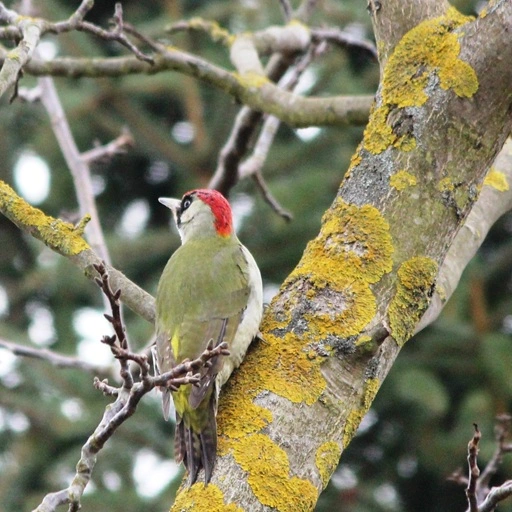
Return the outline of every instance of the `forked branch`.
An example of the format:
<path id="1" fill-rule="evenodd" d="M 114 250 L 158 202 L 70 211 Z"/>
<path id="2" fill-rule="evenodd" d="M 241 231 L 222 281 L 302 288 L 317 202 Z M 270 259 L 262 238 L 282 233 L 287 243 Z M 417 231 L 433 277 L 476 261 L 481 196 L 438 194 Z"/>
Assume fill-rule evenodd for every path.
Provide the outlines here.
<path id="1" fill-rule="evenodd" d="M 116 358 L 120 363 L 121 386 L 117 387 L 109 385 L 108 380 L 95 379 L 94 386 L 108 396 L 116 397 L 115 402 L 107 406 L 100 422 L 81 450 L 81 457 L 77 464 L 75 475 L 70 485 L 65 489 L 46 495 L 34 512 L 53 512 L 61 505 L 67 505 L 70 512 L 79 510 L 82 495 L 91 478 L 97 456 L 107 441 L 126 420 L 134 414 L 141 399 L 149 392 L 157 387 L 164 387 L 176 390 L 179 386 L 187 384 L 196 384 L 199 380 L 198 370 L 216 356 L 228 354 L 226 342 L 214 348 L 205 350 L 200 357 L 192 361 L 185 361 L 170 371 L 156 376 L 151 375 L 148 357 L 144 354 L 138 354 L 130 351 L 119 307 L 120 290 L 113 290 L 104 264 L 94 266 L 100 277 L 96 281 L 105 295 L 111 307 L 111 314 L 104 315 L 113 326 L 115 334 L 111 336 L 104 336 L 102 342 L 108 345 Z M 133 362 L 138 369 L 138 374 L 135 376 L 128 362 Z"/>

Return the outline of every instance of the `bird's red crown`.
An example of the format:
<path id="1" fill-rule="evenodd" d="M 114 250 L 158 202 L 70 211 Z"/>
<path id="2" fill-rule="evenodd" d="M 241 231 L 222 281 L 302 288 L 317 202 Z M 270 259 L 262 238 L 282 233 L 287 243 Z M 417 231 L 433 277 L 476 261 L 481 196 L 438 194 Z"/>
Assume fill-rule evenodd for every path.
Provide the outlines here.
<path id="1" fill-rule="evenodd" d="M 209 205 L 215 218 L 215 227 L 218 234 L 225 237 L 230 236 L 233 228 L 232 223 L 232 212 L 228 200 L 219 192 L 212 189 L 198 189 L 187 193 L 190 194 L 194 194 L 205 203 Z"/>

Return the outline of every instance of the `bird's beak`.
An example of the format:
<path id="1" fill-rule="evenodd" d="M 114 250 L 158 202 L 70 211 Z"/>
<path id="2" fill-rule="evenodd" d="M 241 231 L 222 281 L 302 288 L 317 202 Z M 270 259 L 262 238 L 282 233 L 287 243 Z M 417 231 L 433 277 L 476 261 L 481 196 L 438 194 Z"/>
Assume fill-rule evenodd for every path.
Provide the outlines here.
<path id="1" fill-rule="evenodd" d="M 164 197 L 159 197 L 158 200 L 159 202 L 173 211 L 173 213 L 179 209 L 181 204 L 181 200 L 177 199 Z"/>
<path id="2" fill-rule="evenodd" d="M 161 197 L 157 199 L 159 202 L 170 209 L 173 215 L 173 217 L 177 225 L 179 224 L 178 221 L 178 214 L 181 204 L 181 200 L 173 198 Z"/>

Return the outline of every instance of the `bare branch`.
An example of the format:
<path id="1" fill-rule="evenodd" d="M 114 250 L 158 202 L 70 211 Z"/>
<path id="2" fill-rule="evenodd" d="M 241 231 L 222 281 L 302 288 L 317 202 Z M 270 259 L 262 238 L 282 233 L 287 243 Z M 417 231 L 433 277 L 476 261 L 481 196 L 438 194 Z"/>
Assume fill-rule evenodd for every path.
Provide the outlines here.
<path id="1" fill-rule="evenodd" d="M 110 322 L 114 329 L 115 336 L 105 336 L 101 341 L 110 346 L 111 350 L 114 355 L 120 362 L 120 375 L 123 381 L 123 388 L 127 390 L 131 390 L 135 382 L 128 363 L 129 358 L 120 354 L 129 353 L 129 347 L 127 338 L 121 315 L 121 310 L 119 300 L 121 293 L 120 289 L 113 291 L 109 282 L 109 277 L 104 263 L 93 266 L 100 276 L 95 281 L 103 292 L 109 303 L 112 315 L 104 314 L 105 318 Z M 142 356 L 136 361 L 142 370 L 147 374 L 149 369 L 146 356 Z"/>
<path id="2" fill-rule="evenodd" d="M 493 487 L 484 501 L 478 508 L 478 512 L 491 512 L 495 510 L 499 502 L 502 501 L 512 495 L 512 480 L 508 480 L 498 487 Z"/>
<path id="3" fill-rule="evenodd" d="M 196 78 L 232 96 L 237 100 L 258 111 L 273 114 L 291 126 L 298 127 L 354 124 L 362 125 L 367 122 L 373 96 L 336 96 L 327 98 L 303 97 L 281 90 L 272 82 L 263 80 L 254 82 L 181 50 L 162 48 L 160 54 L 155 54 L 155 64 L 151 66 L 133 57 L 117 57 L 101 59 L 69 58 L 56 58 L 50 61 L 43 61 L 39 59 L 33 59 L 23 68 L 27 73 L 37 76 L 47 75 L 73 77 L 113 77 L 134 74 L 152 74 L 164 71 L 174 70 Z M 6 58 L 7 52 L 0 47 L 0 62 Z"/>
<path id="4" fill-rule="evenodd" d="M 287 23 L 292 19 L 293 13 L 293 8 L 290 2 L 290 0 L 279 0 L 285 21 Z"/>
<path id="5" fill-rule="evenodd" d="M 282 217 L 287 221 L 291 221 L 293 218 L 293 214 L 287 210 L 282 207 L 279 203 L 273 196 L 264 179 L 260 171 L 256 171 L 252 176 L 254 180 L 264 199 L 269 205 L 278 215 Z"/>
<path id="6" fill-rule="evenodd" d="M 82 216 L 89 214 L 91 219 L 87 235 L 90 244 L 102 259 L 110 263 L 110 258 L 99 219 L 94 197 L 92 181 L 89 167 L 87 163 L 81 156 L 73 136 L 52 77 L 42 77 L 38 79 L 41 92 L 41 100 L 50 118 L 53 130 L 72 176 L 80 210 Z"/>
<path id="7" fill-rule="evenodd" d="M 93 280 L 98 276 L 93 265 L 102 263 L 102 259 L 91 249 L 83 237 L 84 221 L 75 226 L 44 214 L 41 210 L 33 207 L 16 194 L 12 188 L 0 179 L 0 211 L 23 231 L 40 240 L 53 251 L 67 258 L 75 265 L 82 270 L 89 279 Z M 154 298 L 131 281 L 120 272 L 111 266 L 107 266 L 113 288 L 123 290 L 123 303 L 146 320 L 153 323 L 155 318 L 155 311 Z"/>
<path id="8" fill-rule="evenodd" d="M 127 129 L 125 130 L 115 139 L 106 145 L 98 146 L 81 154 L 82 160 L 89 164 L 101 161 L 108 161 L 115 156 L 126 152 L 126 150 L 134 145 L 134 139 Z"/>
<path id="9" fill-rule="evenodd" d="M 469 476 L 465 478 L 460 469 L 453 472 L 447 479 L 461 485 L 466 486 L 466 494 L 468 502 L 468 507 L 466 512 L 489 512 L 494 511 L 498 503 L 512 495 L 512 480 L 508 480 L 498 487 L 489 488 L 489 481 L 496 473 L 502 461 L 503 454 L 512 451 L 512 446 L 505 441 L 512 424 L 512 416 L 506 414 L 497 416 L 496 420 L 495 435 L 497 443 L 497 447 L 495 452 L 484 471 L 481 474 L 477 464 L 477 459 L 481 434 L 476 424 L 474 424 L 475 432 L 473 437 L 468 444 L 468 459 Z"/>
<path id="10" fill-rule="evenodd" d="M 277 214 L 281 216 L 288 221 L 292 220 L 293 215 L 282 207 L 272 195 L 263 178 L 262 169 L 267 157 L 280 124 L 280 120 L 274 116 L 267 116 L 263 124 L 252 154 L 239 168 L 238 173 L 241 179 L 251 175 L 254 180 L 265 200 Z M 314 59 L 317 56 L 323 52 L 325 44 L 313 45 L 309 50 L 280 82 L 279 86 L 286 90 L 293 90 L 297 85 L 301 76 Z"/>
<path id="11" fill-rule="evenodd" d="M 67 356 L 47 349 L 31 347 L 24 345 L 8 341 L 0 338 L 0 346 L 8 350 L 14 354 L 20 356 L 38 359 L 49 362 L 49 363 L 58 368 L 69 368 L 78 369 L 85 372 L 94 374 L 98 373 L 105 374 L 110 370 L 106 367 L 95 365 L 71 356 Z"/>
<path id="12" fill-rule="evenodd" d="M 496 418 L 495 433 L 495 437 L 497 446 L 493 455 L 482 472 L 479 480 L 479 484 L 477 492 L 479 498 L 479 502 L 489 494 L 489 484 L 491 479 L 496 473 L 502 463 L 504 453 L 511 452 L 511 448 L 505 441 L 510 431 L 512 423 L 512 416 L 507 414 L 501 414 Z"/>
<path id="13" fill-rule="evenodd" d="M 16 48 L 7 53 L 0 73 L 0 98 L 10 86 L 16 85 L 23 68 L 32 56 L 39 42 L 45 23 L 41 20 L 36 20 L 32 18 L 27 18 L 19 16 L 16 12 L 6 8 L 3 2 L 0 2 L 0 21 L 16 25 L 18 29 L 18 36 L 21 40 Z"/>
<path id="14" fill-rule="evenodd" d="M 228 195 L 231 188 L 235 185 L 239 178 L 238 173 L 238 167 L 241 160 L 248 150 L 250 142 L 263 116 L 262 112 L 253 110 L 246 106 L 241 108 L 237 115 L 230 134 L 219 154 L 217 166 L 208 186 L 221 191 L 224 195 Z M 270 80 L 279 81 L 287 70 L 289 66 L 288 60 L 279 55 L 271 58 L 267 66 L 266 73 Z"/>
<path id="15" fill-rule="evenodd" d="M 94 5 L 94 0 L 83 0 L 77 10 L 65 21 L 53 23 L 40 18 L 20 16 L 16 11 L 5 8 L 4 2 L 0 2 L 0 21 L 10 25 L 0 30 L 0 36 L 21 40 L 15 49 L 5 54 L 3 65 L 0 71 L 0 95 L 1 97 L 10 86 L 15 86 L 24 67 L 33 55 L 42 35 L 49 32 L 58 34 L 76 30 L 87 32 L 108 41 L 116 41 L 130 50 L 138 59 L 149 64 L 153 64 L 153 57 L 145 54 L 136 47 L 125 35 L 121 3 L 116 4 L 115 13 L 113 18 L 114 26 L 112 30 L 105 30 L 91 23 L 84 21 L 84 17 Z"/>
<path id="16" fill-rule="evenodd" d="M 477 463 L 477 458 L 479 449 L 478 445 L 481 438 L 481 434 L 476 424 L 474 424 L 475 432 L 473 437 L 468 444 L 468 457 L 467 457 L 469 469 L 469 481 L 466 490 L 466 494 L 469 506 L 469 512 L 478 512 L 478 504 L 476 490 L 478 480 L 480 473 Z"/>
<path id="17" fill-rule="evenodd" d="M 369 40 L 358 38 L 347 32 L 336 28 L 313 28 L 311 30 L 312 40 L 316 42 L 324 41 L 342 47 L 340 48 L 353 49 L 351 48 L 361 49 L 368 53 L 377 62 L 378 55 L 374 44 Z"/>
<path id="18" fill-rule="evenodd" d="M 112 315 L 105 315 L 115 328 L 116 336 L 105 336 L 102 341 L 110 346 L 112 351 L 120 363 L 120 373 L 124 384 L 119 388 L 111 387 L 106 380 L 95 379 L 94 386 L 108 396 L 115 396 L 117 400 L 106 408 L 99 424 L 83 446 L 81 452 L 81 457 L 76 467 L 76 473 L 69 487 L 60 491 L 46 495 L 34 512 L 54 512 L 59 505 L 69 504 L 68 511 L 78 511 L 81 507 L 80 501 L 84 491 L 89 482 L 96 463 L 98 453 L 121 425 L 135 413 L 138 405 L 142 397 L 159 385 L 175 390 L 180 386 L 199 382 L 198 370 L 205 365 L 214 357 L 221 355 L 228 355 L 227 343 L 222 343 L 214 348 L 210 347 L 202 353 L 200 357 L 192 361 L 185 361 L 170 371 L 153 378 L 149 372 L 149 365 L 146 354 L 136 354 L 129 351 L 125 335 L 125 329 L 121 318 L 119 306 L 120 290 L 113 291 L 106 268 L 102 263 L 94 267 L 101 277 L 96 281 L 106 296 L 111 307 Z M 128 361 L 133 361 L 140 366 L 140 380 L 135 382 L 128 366 Z"/>
<path id="19" fill-rule="evenodd" d="M 47 31 L 53 33 L 59 34 L 75 30 L 86 32 L 105 40 L 118 42 L 132 52 L 139 60 L 152 64 L 154 59 L 150 56 L 145 54 L 134 45 L 126 36 L 124 28 L 123 12 L 121 3 L 116 3 L 113 18 L 113 28 L 110 30 L 105 30 L 89 22 L 84 21 L 84 17 L 94 4 L 94 0 L 83 0 L 79 8 L 68 20 L 60 22 L 47 24 Z"/>

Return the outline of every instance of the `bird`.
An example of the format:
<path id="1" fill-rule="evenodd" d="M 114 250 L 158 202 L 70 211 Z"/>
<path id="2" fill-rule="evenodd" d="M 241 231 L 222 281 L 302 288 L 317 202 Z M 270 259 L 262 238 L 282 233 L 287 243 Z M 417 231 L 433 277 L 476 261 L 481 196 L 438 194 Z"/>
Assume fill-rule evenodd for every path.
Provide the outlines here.
<path id="1" fill-rule="evenodd" d="M 198 371 L 200 378 L 199 383 L 182 385 L 176 391 L 163 388 L 162 404 L 164 417 L 169 419 L 171 393 L 176 412 L 175 447 L 175 459 L 177 463 L 183 462 L 188 474 L 188 486 L 194 485 L 203 467 L 205 486 L 209 483 L 214 468 L 217 446 L 217 430 L 216 417 L 219 392 L 235 368 L 240 365 L 252 340 L 258 335 L 262 312 L 262 280 L 259 268 L 249 250 L 239 241 L 233 228 L 232 211 L 228 201 L 219 191 L 208 189 L 197 189 L 185 193 L 181 199 L 162 197 L 158 201 L 170 209 L 181 238 L 181 246 L 174 252 L 164 269 L 158 284 L 156 299 L 156 360 L 159 373 L 167 372 L 186 359 L 192 360 L 200 356 L 204 350 L 226 341 L 230 355 L 218 355 Z"/>

